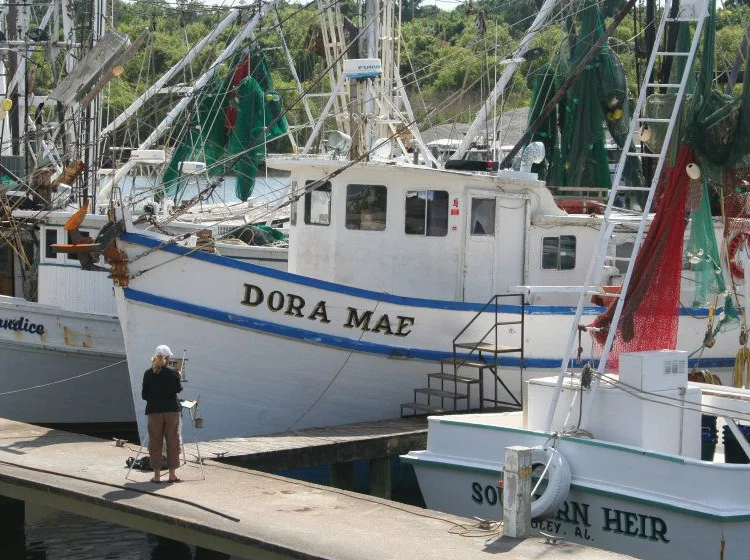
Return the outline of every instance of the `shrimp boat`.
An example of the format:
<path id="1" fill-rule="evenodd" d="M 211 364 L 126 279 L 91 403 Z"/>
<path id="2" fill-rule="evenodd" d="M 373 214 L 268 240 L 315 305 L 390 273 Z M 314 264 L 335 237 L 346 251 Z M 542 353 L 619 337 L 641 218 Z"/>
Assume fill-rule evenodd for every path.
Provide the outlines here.
<path id="1" fill-rule="evenodd" d="M 140 42 L 131 44 L 125 35 L 91 28 L 94 47 L 86 52 L 76 41 L 77 28 L 73 25 L 72 12 L 64 1 L 54 1 L 47 6 L 24 9 L 16 28 L 5 9 L 0 14 L 0 26 L 29 37 L 22 50 L 48 49 L 54 59 L 60 50 L 56 38 L 63 34 L 73 43 L 65 59 L 65 76 L 47 97 L 24 91 L 25 54 L 10 53 L 19 59 L 16 73 L 7 85 L 4 71 L 0 71 L 5 100 L 3 106 L 0 162 L 4 179 L 19 186 L 3 193 L 4 217 L 0 296 L 0 357 L 6 368 L 0 379 L 0 415 L 7 418 L 68 429 L 123 434 L 132 432 L 135 418 L 122 333 L 116 313 L 109 267 L 94 241 L 109 221 L 106 215 L 80 211 L 76 203 L 95 192 L 97 179 L 110 175 L 101 165 L 100 143 L 77 143 L 70 133 L 74 127 L 102 140 L 106 135 L 86 117 L 86 109 L 100 113 L 100 92 L 114 64 L 125 64 Z M 204 215 L 184 206 L 182 216 L 167 215 L 173 206 L 144 199 L 143 190 L 130 193 L 140 218 L 137 228 L 143 232 L 158 218 L 160 230 L 175 234 L 232 259 L 286 269 L 286 248 L 282 246 L 251 246 L 238 239 L 198 239 L 197 231 L 238 230 L 238 223 L 253 236 L 265 233 L 246 225 L 254 214 L 267 212 L 251 202 L 208 206 Z M 129 150 L 140 180 L 152 175 L 167 163 L 166 150 Z M 64 127 L 55 121 L 45 122 L 42 115 L 30 120 L 25 113 L 32 104 L 49 100 L 59 101 L 67 116 Z M 21 155 L 10 155 L 11 137 L 9 105 L 18 106 L 20 124 L 29 119 L 28 134 L 18 138 Z M 238 19 L 240 10 L 231 10 L 213 33 L 188 54 L 193 57 Z M 206 175 L 182 165 L 180 181 L 207 184 Z M 97 1 L 91 20 L 97 22 L 104 9 Z M 186 56 L 168 72 L 172 75 L 189 63 Z M 159 87 L 151 89 L 137 101 L 144 103 Z M 36 126 L 45 131 L 57 129 L 60 134 L 36 133 Z M 126 121 L 127 115 L 117 119 L 112 130 Z M 70 227 L 70 221 L 77 219 L 78 227 Z M 27 165 L 34 170 L 27 175 Z"/>
<path id="2" fill-rule="evenodd" d="M 608 330 L 606 304 L 624 300 L 618 292 L 627 287 L 636 253 L 645 232 L 656 227 L 648 205 L 619 208 L 613 204 L 626 194 L 655 192 L 670 143 L 667 124 L 672 115 L 650 117 L 654 134 L 662 139 L 658 150 L 642 157 L 657 164 L 651 187 L 621 182 L 627 162 L 640 161 L 642 154 L 631 147 L 646 116 L 629 124 L 609 206 L 603 214 L 571 214 L 558 207 L 552 190 L 531 168 L 539 159 L 539 146 L 524 150 L 520 168 L 495 170 L 493 165 L 460 162 L 461 148 L 454 154 L 458 161 L 443 168 L 422 143 L 405 95 L 395 103 L 373 103 L 396 110 L 346 134 L 333 130 L 325 137 L 325 157 L 310 153 L 314 135 L 324 126 L 322 117 L 299 155 L 267 158 L 267 166 L 290 172 L 290 224 L 289 271 L 281 272 L 197 251 L 168 236 L 134 231 L 126 211 L 120 213 L 125 231 L 116 240 L 119 273 L 114 276 L 118 314 L 122 325 L 136 410 L 143 408 L 138 387 L 155 339 L 186 349 L 192 354 L 190 391 L 199 396 L 205 423 L 199 437 L 206 440 L 393 417 L 401 413 L 521 407 L 525 380 L 549 375 L 574 359 L 597 366 Z M 642 288 L 627 317 L 656 315 L 664 320 L 656 331 L 639 323 L 620 344 L 626 351 L 675 347 L 701 348 L 687 363 L 711 368 L 717 375 L 730 378 L 737 342 L 714 334 L 725 317 L 715 304 L 679 310 L 679 298 L 694 298 L 694 282 L 680 282 L 680 274 L 697 278 L 699 270 L 682 270 L 683 228 L 658 236 L 677 248 L 678 266 L 667 276 L 650 270 L 643 280 L 671 279 L 661 292 Z M 332 99 L 336 100 L 347 83 L 362 101 L 399 88 L 400 76 L 388 63 L 390 51 L 372 50 L 382 58 L 349 59 L 336 80 Z M 555 2 L 545 3 L 525 39 L 506 66 L 496 89 L 501 93 L 538 28 L 550 17 Z M 709 218 L 706 249 L 692 248 L 703 264 L 723 229 Z M 426 165 L 400 149 L 407 130 Z M 401 128 L 392 122 L 395 115 L 406 115 Z M 696 9 L 694 19 L 705 19 L 705 7 Z M 601 279 L 589 277 L 604 262 Z M 388 27 L 372 35 L 392 38 Z M 486 119 L 491 111 L 486 105 L 477 120 Z M 665 221 L 684 224 L 684 214 Z M 578 328 L 597 319 L 597 326 Z M 692 63 L 695 49 L 685 55 Z M 578 298 L 583 284 L 587 296 Z"/>
<path id="3" fill-rule="evenodd" d="M 657 33 L 657 42 L 675 27 L 694 25 L 692 35 L 681 37 L 684 46 L 672 51 L 661 46 L 652 53 L 648 75 L 659 58 L 682 56 L 691 60 L 702 37 L 705 45 L 696 88 L 686 87 L 695 74 L 690 63 L 675 80 L 671 115 L 657 117 L 642 110 L 650 103 L 665 101 L 660 95 L 646 97 L 647 80 L 634 113 L 644 123 L 655 124 L 654 118 L 666 118 L 667 136 L 674 134 L 676 149 L 671 155 L 659 154 L 668 168 L 665 188 L 640 252 L 636 250 L 616 301 L 611 303 L 606 315 L 589 324 L 602 345 L 598 361 L 577 366 L 573 360 L 586 294 L 600 279 L 606 258 L 595 259 L 582 288 L 576 313 L 557 376 L 528 380 L 523 412 L 453 415 L 429 418 L 427 450 L 411 452 L 401 458 L 414 466 L 427 508 L 495 520 L 501 520 L 505 448 L 512 446 L 531 447 L 534 485 L 531 508 L 532 531 L 647 559 L 708 558 L 742 558 L 747 557 L 750 498 L 740 480 L 750 472 L 750 448 L 742 422 L 748 422 L 750 395 L 747 378 L 738 370 L 732 387 L 719 386 L 714 377 L 702 378 L 706 383 L 691 380 L 688 352 L 656 345 L 647 351 L 632 351 L 625 342 L 643 325 L 644 316 L 632 311 L 634 302 L 644 297 L 643 282 L 658 283 L 648 268 L 655 246 L 669 246 L 683 227 L 672 233 L 661 226 L 685 207 L 685 199 L 676 195 L 695 177 L 696 164 L 715 181 L 726 181 L 734 190 L 743 171 L 736 168 L 714 174 L 717 163 L 730 168 L 742 159 L 722 158 L 704 149 L 712 141 L 714 150 L 721 150 L 722 141 L 698 140 L 687 131 L 723 103 L 733 104 L 740 114 L 747 115 L 747 97 L 733 99 L 710 92 L 713 52 L 711 44 L 716 9 L 712 2 L 680 3 L 678 8 L 666 3 Z M 735 151 L 746 149 L 744 123 L 736 119 L 722 130 Z M 608 223 L 616 219 L 610 197 L 595 254 L 608 255 Z M 719 427 L 724 431 L 724 453 L 715 453 Z M 691 125 L 683 126 L 676 119 L 679 110 Z M 665 323 L 651 336 L 664 338 Z M 701 212 L 694 207 L 692 219 L 698 221 Z M 624 152 L 619 167 L 632 155 Z M 713 275 L 722 272 L 716 261 Z M 707 203 L 708 191 L 703 190 L 703 202 Z M 677 348 L 685 343 L 679 334 Z M 732 263 L 735 253 L 724 257 Z M 691 100 L 683 95 L 690 89 Z"/>

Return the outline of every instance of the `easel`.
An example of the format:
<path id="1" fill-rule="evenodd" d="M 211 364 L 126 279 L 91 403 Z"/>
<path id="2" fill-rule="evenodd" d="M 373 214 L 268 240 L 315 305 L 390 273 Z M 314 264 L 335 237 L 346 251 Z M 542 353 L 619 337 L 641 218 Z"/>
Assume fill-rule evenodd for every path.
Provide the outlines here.
<path id="1" fill-rule="evenodd" d="M 196 418 L 198 418 L 197 411 L 198 399 L 194 400 L 184 400 L 180 401 L 181 408 L 179 437 L 180 439 L 180 446 L 182 450 L 183 464 L 187 464 L 184 442 L 182 438 L 182 412 L 187 409 L 194 442 L 203 481 L 206 478 L 202 458 L 200 451 L 198 438 L 195 429 Z M 148 447 L 148 436 L 142 443 L 133 461 L 129 467 L 125 478 L 128 480 L 134 464 L 142 453 L 144 449 Z"/>

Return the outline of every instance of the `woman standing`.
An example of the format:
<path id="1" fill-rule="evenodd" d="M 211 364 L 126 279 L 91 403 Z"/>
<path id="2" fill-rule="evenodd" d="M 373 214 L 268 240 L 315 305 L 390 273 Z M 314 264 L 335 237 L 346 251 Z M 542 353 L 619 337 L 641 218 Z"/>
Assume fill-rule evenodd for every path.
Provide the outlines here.
<path id="1" fill-rule="evenodd" d="M 167 362 L 173 355 L 169 347 L 165 345 L 158 345 L 151 361 L 151 368 L 144 373 L 142 388 L 142 397 L 146 402 L 146 413 L 148 421 L 149 453 L 154 474 L 151 482 L 160 483 L 163 440 L 166 439 L 167 449 L 167 457 L 170 483 L 181 482 L 175 472 L 179 465 L 179 449 L 180 445 L 179 424 L 180 404 L 176 394 L 182 391 L 181 377 L 179 372 L 167 366 Z"/>

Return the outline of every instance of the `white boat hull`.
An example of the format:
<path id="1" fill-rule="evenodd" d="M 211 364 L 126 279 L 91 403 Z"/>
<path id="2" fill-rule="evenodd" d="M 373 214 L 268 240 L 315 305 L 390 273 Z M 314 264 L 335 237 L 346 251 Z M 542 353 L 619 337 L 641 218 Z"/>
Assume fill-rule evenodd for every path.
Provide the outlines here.
<path id="1" fill-rule="evenodd" d="M 99 425 L 132 423 L 135 419 L 120 326 L 116 317 L 89 313 L 79 313 L 8 297 L 0 297 L 0 361 L 3 365 L 3 373 L 0 377 L 0 416 L 29 423 L 68 425 L 99 424 Z"/>
<path id="2" fill-rule="evenodd" d="M 666 454 L 652 453 L 633 447 L 594 440 L 564 437 L 558 443 L 558 450 L 568 459 L 573 477 L 570 492 L 554 517 L 532 522 L 534 531 L 558 536 L 570 541 L 627 554 L 639 558 L 658 560 L 693 558 L 746 559 L 750 538 L 750 490 L 742 481 L 750 472 L 750 465 L 713 463 Z M 518 445 L 531 447 L 543 445 L 550 440 L 550 434 L 512 427 L 520 423 L 520 414 L 509 415 L 494 414 L 431 418 L 427 451 L 412 452 L 402 459 L 414 466 L 427 508 L 468 517 L 474 516 L 494 520 L 502 519 L 502 491 L 500 485 L 505 447 Z"/>
<path id="3" fill-rule="evenodd" d="M 451 357 L 453 338 L 482 308 L 484 303 L 467 303 L 394 296 L 322 281 L 171 245 L 162 246 L 157 238 L 128 233 L 118 240 L 118 247 L 129 253 L 129 286 L 116 289 L 118 312 L 123 328 L 137 418 L 142 435 L 145 430 L 140 386 L 154 349 L 160 343 L 188 350 L 188 381 L 185 397 L 199 396 L 206 426 L 200 435 L 202 440 L 274 432 L 300 427 L 372 420 L 398 416 L 401 403 L 412 400 L 413 388 L 426 386 L 427 373 L 440 371 L 440 360 Z M 524 379 L 547 375 L 559 367 L 573 312 L 569 307 L 531 306 L 527 308 L 525 338 Z M 507 387 L 521 400 L 520 352 L 501 355 L 499 372 Z M 684 347 L 699 346 L 705 319 L 682 315 L 680 336 L 693 341 Z M 479 340 L 495 320 L 494 312 L 487 312 L 462 336 L 462 340 Z M 498 342 L 510 346 L 520 346 L 520 325 L 511 325 L 498 332 Z M 732 363 L 730 351 L 717 344 L 703 358 Z M 518 320 L 519 305 L 502 305 L 499 316 L 500 321 Z M 499 399 L 509 400 L 501 388 Z M 477 406 L 477 390 L 471 406 Z"/>

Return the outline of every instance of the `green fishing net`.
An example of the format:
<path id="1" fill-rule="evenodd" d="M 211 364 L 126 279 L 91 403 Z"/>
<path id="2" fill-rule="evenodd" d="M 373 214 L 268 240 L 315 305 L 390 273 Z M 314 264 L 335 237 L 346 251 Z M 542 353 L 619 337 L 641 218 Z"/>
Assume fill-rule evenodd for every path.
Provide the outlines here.
<path id="1" fill-rule="evenodd" d="M 717 242 L 711 201 L 713 193 L 718 193 L 725 203 L 724 235 L 728 239 L 747 228 L 747 210 L 744 195 L 736 192 L 733 186 L 737 180 L 735 163 L 742 162 L 749 152 L 739 119 L 744 106 L 750 109 L 750 104 L 744 105 L 742 98 L 729 96 L 713 89 L 716 19 L 715 0 L 710 0 L 709 17 L 706 23 L 702 52 L 696 80 L 690 83 L 693 94 L 680 119 L 680 140 L 693 148 L 701 172 L 700 201 L 697 209 L 693 211 L 690 235 L 685 255 L 695 273 L 695 289 L 693 303 L 694 307 L 723 306 L 723 313 L 716 327 L 715 332 L 739 320 L 739 312 L 727 288 L 727 282 L 723 274 L 719 249 Z"/>
<path id="2" fill-rule="evenodd" d="M 531 140 L 544 142 L 547 160 L 534 169 L 552 187 L 597 187 L 607 191 L 611 186 L 610 168 L 606 146 L 605 125 L 617 147 L 623 147 L 629 131 L 630 111 L 627 96 L 627 83 L 624 67 L 606 41 L 597 55 L 572 84 L 554 110 L 541 124 Z M 569 40 L 563 43 L 550 65 L 541 68 L 534 79 L 529 123 L 535 122 L 545 106 L 583 60 L 604 32 L 604 19 L 597 4 L 589 1 L 578 15 L 567 22 Z M 632 185 L 641 187 L 644 183 L 640 165 L 629 165 L 625 171 L 625 180 Z"/>
<path id="3" fill-rule="evenodd" d="M 206 163 L 210 177 L 224 176 L 229 173 L 236 175 L 235 193 L 238 199 L 245 202 L 253 192 L 258 167 L 264 160 L 266 142 L 285 134 L 288 128 L 281 98 L 274 88 L 270 70 L 261 52 L 254 52 L 249 55 L 238 54 L 231 65 L 232 69 L 224 79 L 216 75 L 200 93 L 189 118 L 189 124 L 176 142 L 173 155 L 162 177 L 163 188 L 167 194 L 176 196 L 187 184 L 188 178 L 181 174 L 180 167 L 183 161 L 198 161 Z"/>

